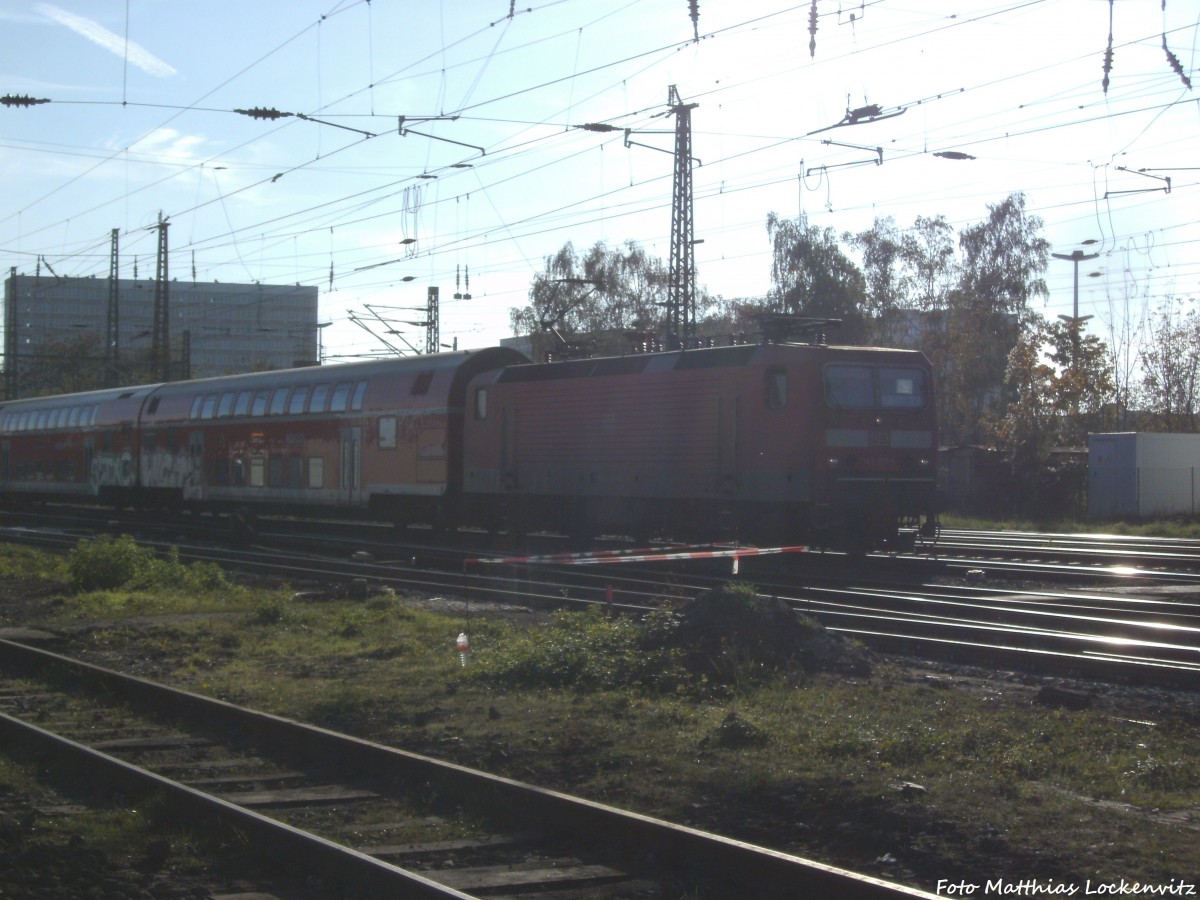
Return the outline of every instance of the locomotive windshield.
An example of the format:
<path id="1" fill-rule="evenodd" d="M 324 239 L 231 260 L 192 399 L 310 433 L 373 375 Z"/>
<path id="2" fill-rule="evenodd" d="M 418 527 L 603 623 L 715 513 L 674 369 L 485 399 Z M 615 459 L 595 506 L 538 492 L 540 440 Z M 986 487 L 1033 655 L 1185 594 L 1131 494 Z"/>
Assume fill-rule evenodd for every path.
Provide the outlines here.
<path id="1" fill-rule="evenodd" d="M 927 404 L 927 385 L 925 372 L 919 368 L 899 367 L 880 367 L 864 365 L 830 365 L 825 368 L 825 400 L 831 406 L 837 408 L 862 409 L 921 409 Z"/>

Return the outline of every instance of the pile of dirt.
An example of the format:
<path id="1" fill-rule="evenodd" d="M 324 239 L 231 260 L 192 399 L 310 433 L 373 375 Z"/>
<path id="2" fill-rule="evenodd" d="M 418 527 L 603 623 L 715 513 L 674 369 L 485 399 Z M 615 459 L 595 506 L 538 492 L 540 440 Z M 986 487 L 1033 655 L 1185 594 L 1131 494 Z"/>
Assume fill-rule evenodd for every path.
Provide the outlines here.
<path id="1" fill-rule="evenodd" d="M 827 630 L 814 619 L 795 612 L 788 603 L 778 598 L 760 596 L 749 585 L 729 584 L 703 593 L 676 611 L 674 626 L 668 633 L 667 646 L 682 650 L 690 669 L 722 684 L 756 671 L 784 671 L 802 674 L 828 672 L 867 678 L 871 673 L 871 656 L 868 651 Z"/>

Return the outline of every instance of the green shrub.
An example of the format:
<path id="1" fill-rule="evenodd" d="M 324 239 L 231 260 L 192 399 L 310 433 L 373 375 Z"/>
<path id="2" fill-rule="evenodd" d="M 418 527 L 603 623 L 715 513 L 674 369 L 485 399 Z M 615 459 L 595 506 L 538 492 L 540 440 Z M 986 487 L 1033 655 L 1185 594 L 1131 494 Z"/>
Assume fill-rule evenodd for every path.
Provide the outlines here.
<path id="1" fill-rule="evenodd" d="M 151 551 L 138 546 L 131 536 L 125 535 L 116 538 L 106 535 L 81 541 L 68 554 L 68 569 L 72 585 L 79 591 L 90 591 L 112 589 L 122 587 L 145 573 L 154 557 Z"/>
<path id="2" fill-rule="evenodd" d="M 177 589 L 191 591 L 211 591 L 230 587 L 225 575 L 214 563 L 202 563 L 187 565 L 180 560 L 178 548 L 171 548 L 165 559 L 159 559 L 151 549 L 139 546 L 132 537 L 125 535 L 116 538 L 106 535 L 81 541 L 68 555 L 68 569 L 72 586 L 83 592 L 124 588 L 132 590 Z"/>

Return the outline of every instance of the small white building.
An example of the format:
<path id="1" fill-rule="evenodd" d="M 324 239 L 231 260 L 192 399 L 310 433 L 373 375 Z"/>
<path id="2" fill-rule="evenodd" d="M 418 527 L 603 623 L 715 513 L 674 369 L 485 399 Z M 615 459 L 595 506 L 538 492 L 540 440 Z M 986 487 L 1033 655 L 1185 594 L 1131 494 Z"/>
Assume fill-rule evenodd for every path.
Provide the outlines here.
<path id="1" fill-rule="evenodd" d="M 1088 513 L 1091 518 L 1138 517 L 1196 515 L 1200 507 L 1200 434 L 1134 433 L 1111 433 L 1089 435 L 1088 476 Z"/>

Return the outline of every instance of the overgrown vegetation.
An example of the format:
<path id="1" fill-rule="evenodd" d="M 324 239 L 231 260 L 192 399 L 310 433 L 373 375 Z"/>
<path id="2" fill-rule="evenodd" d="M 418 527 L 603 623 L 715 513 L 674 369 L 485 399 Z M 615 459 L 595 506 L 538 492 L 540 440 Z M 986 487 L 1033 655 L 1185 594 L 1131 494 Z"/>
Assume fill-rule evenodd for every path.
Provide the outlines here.
<path id="1" fill-rule="evenodd" d="M 158 557 L 153 550 L 140 546 L 128 534 L 117 537 L 103 535 L 82 541 L 68 554 L 67 565 L 72 585 L 79 591 L 125 588 L 129 590 L 172 589 L 204 592 L 232 587 L 216 564 L 202 562 L 186 565 L 181 561 L 178 548 L 172 547 L 165 558 Z"/>
<path id="2" fill-rule="evenodd" d="M 1005 871 L 1029 878 L 1176 878 L 1194 862 L 1194 833 L 1180 819 L 1200 805 L 1200 722 L 1169 704 L 1135 705 L 1135 715 L 1105 708 L 1115 698 L 1101 691 L 1095 710 L 1054 709 L 1036 704 L 1036 685 L 920 673 L 862 653 L 807 621 L 781 626 L 775 605 L 744 585 L 733 585 L 644 622 L 606 616 L 601 609 L 524 620 L 423 610 L 421 600 L 381 592 L 360 600 L 321 598 L 286 591 L 219 590 L 221 616 L 173 617 L 142 627 L 95 626 L 77 638 L 76 653 L 195 690 L 423 753 L 927 887 L 937 878 Z M 164 613 L 193 611 L 198 601 L 183 590 L 147 591 L 141 603 Z M 69 594 L 46 615 L 75 621 L 93 611 L 97 592 Z M 466 628 L 474 654 L 464 667 L 455 649 L 455 635 Z M 805 651 L 823 646 L 822 665 L 806 664 Z"/>

